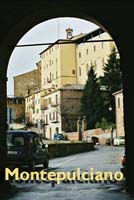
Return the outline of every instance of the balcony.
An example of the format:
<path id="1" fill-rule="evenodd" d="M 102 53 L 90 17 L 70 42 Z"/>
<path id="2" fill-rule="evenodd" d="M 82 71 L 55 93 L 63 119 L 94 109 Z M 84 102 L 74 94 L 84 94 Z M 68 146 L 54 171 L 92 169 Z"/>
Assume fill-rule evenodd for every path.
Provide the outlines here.
<path id="1" fill-rule="evenodd" d="M 48 105 L 46 104 L 41 104 L 41 110 L 47 110 L 48 109 Z"/>
<path id="2" fill-rule="evenodd" d="M 51 102 L 51 107 L 55 107 L 59 106 L 59 103 L 57 102 Z"/>
<path id="3" fill-rule="evenodd" d="M 44 125 L 45 126 L 49 125 L 49 123 L 47 122 L 45 122 Z"/>
<path id="4" fill-rule="evenodd" d="M 51 122 L 52 123 L 59 123 L 60 122 L 58 118 L 56 116 L 56 119 L 52 119 Z"/>
<path id="5" fill-rule="evenodd" d="M 35 104 L 31 104 L 31 108 L 34 109 L 35 109 Z"/>

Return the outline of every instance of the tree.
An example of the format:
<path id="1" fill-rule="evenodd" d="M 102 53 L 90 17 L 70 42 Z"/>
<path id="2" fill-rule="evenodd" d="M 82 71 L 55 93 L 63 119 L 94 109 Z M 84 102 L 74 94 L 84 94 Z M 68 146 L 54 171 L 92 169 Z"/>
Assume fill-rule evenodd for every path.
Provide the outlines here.
<path id="1" fill-rule="evenodd" d="M 100 84 L 101 86 L 105 86 L 106 90 L 107 91 L 103 92 L 104 104 L 104 117 L 108 122 L 109 123 L 115 123 L 115 99 L 113 95 L 113 93 L 121 89 L 122 87 L 122 76 L 120 68 L 120 60 L 117 56 L 115 48 L 114 48 L 108 58 L 107 63 L 106 62 L 103 69 L 104 71 L 104 76 L 102 77 L 100 77 Z M 111 106 L 112 110 L 110 111 L 109 109 Z"/>
<path id="2" fill-rule="evenodd" d="M 101 120 L 101 122 L 97 122 L 95 127 L 98 128 L 100 128 L 104 131 L 109 128 L 109 125 L 106 119 L 103 117 Z"/>
<path id="3" fill-rule="evenodd" d="M 81 99 L 81 114 L 82 116 L 86 116 L 87 122 L 87 128 L 90 129 L 95 128 L 95 124 L 99 121 L 100 121 L 103 115 L 102 116 L 103 110 L 101 109 L 103 109 L 102 105 L 103 103 L 103 99 L 101 98 L 101 94 L 100 87 L 98 81 L 98 80 L 94 71 L 94 66 L 91 66 L 90 70 L 88 74 L 88 79 L 84 88 L 83 95 Z"/>

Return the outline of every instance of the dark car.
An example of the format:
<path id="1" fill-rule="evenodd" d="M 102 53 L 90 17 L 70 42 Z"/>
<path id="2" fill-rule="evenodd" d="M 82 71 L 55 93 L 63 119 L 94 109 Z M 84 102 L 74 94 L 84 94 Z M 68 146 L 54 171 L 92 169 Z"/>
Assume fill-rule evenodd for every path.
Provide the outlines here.
<path id="1" fill-rule="evenodd" d="M 62 133 L 55 133 L 54 136 L 54 140 L 64 140 L 64 137 Z"/>
<path id="2" fill-rule="evenodd" d="M 92 142 L 93 140 L 94 145 L 99 144 L 99 139 L 97 137 L 93 136 L 91 138 Z"/>
<path id="3" fill-rule="evenodd" d="M 47 168 L 49 164 L 49 157 L 48 150 L 44 144 L 43 144 L 42 140 L 38 134 L 34 132 L 30 131 L 17 130 L 13 131 L 15 130 L 11 131 L 7 131 L 7 146 L 8 150 L 7 154 L 8 160 L 8 166 L 18 167 L 27 166 L 30 168 L 28 169 L 34 170 L 36 164 L 43 164 L 43 168 Z"/>

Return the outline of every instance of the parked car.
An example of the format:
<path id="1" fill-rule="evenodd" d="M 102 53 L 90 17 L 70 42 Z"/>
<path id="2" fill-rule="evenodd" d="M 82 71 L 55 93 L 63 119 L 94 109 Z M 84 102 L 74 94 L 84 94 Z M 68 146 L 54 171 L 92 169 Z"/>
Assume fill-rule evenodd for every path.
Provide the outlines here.
<path id="1" fill-rule="evenodd" d="M 93 141 L 94 145 L 99 144 L 99 138 L 94 136 L 92 136 L 91 139 Z"/>
<path id="2" fill-rule="evenodd" d="M 118 137 L 114 139 L 114 145 L 116 146 L 125 145 L 125 137 L 123 136 L 118 136 Z"/>
<path id="3" fill-rule="evenodd" d="M 125 152 L 121 159 L 121 163 L 122 165 L 121 169 L 120 169 L 124 176 L 125 178 L 126 176 L 126 155 Z"/>
<path id="4" fill-rule="evenodd" d="M 89 142 L 93 142 L 90 136 L 86 136 L 86 140 L 84 141 Z"/>
<path id="5" fill-rule="evenodd" d="M 64 140 L 64 135 L 61 133 L 55 133 L 54 136 L 54 140 Z"/>
<path id="6" fill-rule="evenodd" d="M 49 156 L 47 147 L 43 144 L 41 137 L 36 133 L 31 131 L 17 130 L 13 130 L 11 131 L 7 131 L 7 146 L 8 150 L 7 152 L 8 162 L 8 166 L 15 167 L 17 167 L 28 166 L 30 170 L 34 170 L 36 164 L 43 164 L 43 168 L 47 168 L 49 164 Z"/>

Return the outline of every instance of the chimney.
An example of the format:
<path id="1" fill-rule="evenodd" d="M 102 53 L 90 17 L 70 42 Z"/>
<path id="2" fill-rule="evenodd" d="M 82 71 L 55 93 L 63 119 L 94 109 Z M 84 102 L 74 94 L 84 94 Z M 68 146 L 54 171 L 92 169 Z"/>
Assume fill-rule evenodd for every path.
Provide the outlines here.
<path id="1" fill-rule="evenodd" d="M 72 28 L 68 28 L 67 27 L 66 32 L 67 39 L 71 39 L 73 36 L 73 29 Z"/>

